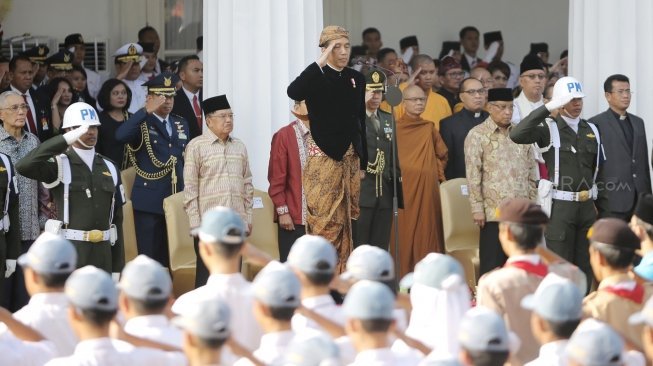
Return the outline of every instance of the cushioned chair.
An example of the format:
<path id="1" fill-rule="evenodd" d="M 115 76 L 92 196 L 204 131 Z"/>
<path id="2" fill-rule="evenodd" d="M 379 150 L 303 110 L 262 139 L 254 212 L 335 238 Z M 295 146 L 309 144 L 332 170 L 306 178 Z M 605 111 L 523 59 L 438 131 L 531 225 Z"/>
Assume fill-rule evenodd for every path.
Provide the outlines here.
<path id="1" fill-rule="evenodd" d="M 135 179 L 136 173 L 134 168 L 132 167 L 131 167 L 121 171 L 121 179 L 125 192 L 126 199 L 129 200 L 131 199 L 131 195 L 133 186 Z"/>
<path id="2" fill-rule="evenodd" d="M 126 263 L 130 261 L 135 258 L 138 254 L 135 229 L 133 208 L 131 200 L 127 200 L 127 201 L 123 206 L 123 240 L 125 255 L 125 261 Z"/>
<path id="3" fill-rule="evenodd" d="M 463 265 L 469 286 L 475 291 L 477 281 L 479 260 L 478 255 L 480 229 L 474 223 L 471 211 L 471 207 L 467 191 L 467 180 L 464 178 L 458 178 L 444 182 L 440 186 L 440 190 L 445 246 L 446 253 L 454 257 Z"/>
<path id="4" fill-rule="evenodd" d="M 195 280 L 196 255 L 193 246 L 193 240 L 190 234 L 190 226 L 188 216 L 184 209 L 183 201 L 184 193 L 179 192 L 164 199 L 163 206 L 166 219 L 170 261 L 170 269 L 173 279 L 173 291 L 175 296 L 179 296 L 193 289 Z"/>
<path id="5" fill-rule="evenodd" d="M 279 259 L 278 242 L 278 238 L 277 233 L 278 227 L 274 221 L 274 205 L 266 191 L 255 189 L 254 194 L 255 204 L 253 210 L 253 230 L 252 235 L 248 237 L 249 243 L 262 250 L 274 258 Z M 242 268 L 242 272 L 247 279 L 252 279 L 260 269 L 260 267 L 244 262 Z"/>

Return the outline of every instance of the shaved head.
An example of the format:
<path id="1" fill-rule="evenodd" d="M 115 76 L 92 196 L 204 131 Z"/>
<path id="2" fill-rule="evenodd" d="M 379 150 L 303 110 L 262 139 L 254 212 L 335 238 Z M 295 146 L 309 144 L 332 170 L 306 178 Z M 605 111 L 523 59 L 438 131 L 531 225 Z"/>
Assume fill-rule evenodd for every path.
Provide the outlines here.
<path id="1" fill-rule="evenodd" d="M 407 115 L 416 118 L 420 116 L 424 111 L 426 104 L 426 95 L 423 89 L 416 85 L 410 85 L 404 89 L 403 94 L 405 110 Z"/>

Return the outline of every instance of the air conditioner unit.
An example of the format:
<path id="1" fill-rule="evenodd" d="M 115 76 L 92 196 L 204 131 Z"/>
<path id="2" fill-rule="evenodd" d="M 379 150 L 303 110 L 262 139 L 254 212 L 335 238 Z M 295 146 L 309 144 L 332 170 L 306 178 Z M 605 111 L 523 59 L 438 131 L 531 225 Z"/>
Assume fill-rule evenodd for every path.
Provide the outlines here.
<path id="1" fill-rule="evenodd" d="M 29 34 L 23 34 L 23 35 L 11 37 L 3 40 L 0 52 L 3 56 L 10 59 L 19 53 L 40 45 L 46 45 L 50 50 L 50 54 L 57 52 L 58 48 L 56 39 L 46 36 L 33 36 Z"/>
<path id="2" fill-rule="evenodd" d="M 109 62 L 109 41 L 106 39 L 102 39 L 96 38 L 89 42 L 86 38 L 85 47 L 86 51 L 84 61 L 84 66 L 89 69 L 93 70 L 100 73 L 110 71 L 112 63 Z M 60 48 L 64 47 L 64 43 L 58 43 Z"/>

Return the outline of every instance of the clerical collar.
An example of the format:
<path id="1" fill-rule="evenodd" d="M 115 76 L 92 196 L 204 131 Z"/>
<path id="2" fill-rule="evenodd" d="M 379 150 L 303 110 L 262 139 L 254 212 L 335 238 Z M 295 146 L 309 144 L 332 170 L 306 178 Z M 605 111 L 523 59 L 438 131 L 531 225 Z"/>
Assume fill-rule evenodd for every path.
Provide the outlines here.
<path id="1" fill-rule="evenodd" d="M 611 108 L 610 109 L 610 110 L 615 117 L 616 118 L 621 121 L 623 121 L 627 119 L 627 117 L 628 119 L 627 112 L 623 115 L 620 114 Z"/>

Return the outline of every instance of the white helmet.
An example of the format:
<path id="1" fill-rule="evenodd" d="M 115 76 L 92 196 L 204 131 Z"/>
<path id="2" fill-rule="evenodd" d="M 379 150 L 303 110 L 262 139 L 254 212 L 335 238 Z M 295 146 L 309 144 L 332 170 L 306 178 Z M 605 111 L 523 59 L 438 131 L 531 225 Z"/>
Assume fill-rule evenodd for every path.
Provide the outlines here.
<path id="1" fill-rule="evenodd" d="M 558 99 L 570 94 L 572 95 L 572 98 L 584 98 L 585 96 L 583 91 L 582 84 L 576 79 L 570 76 L 566 76 L 559 79 L 555 84 L 553 90 L 552 99 Z"/>
<path id="2" fill-rule="evenodd" d="M 63 129 L 85 125 L 94 126 L 99 126 L 100 124 L 98 113 L 96 111 L 91 105 L 81 102 L 77 102 L 70 105 L 66 110 L 63 118 L 63 122 L 61 128 Z"/>

